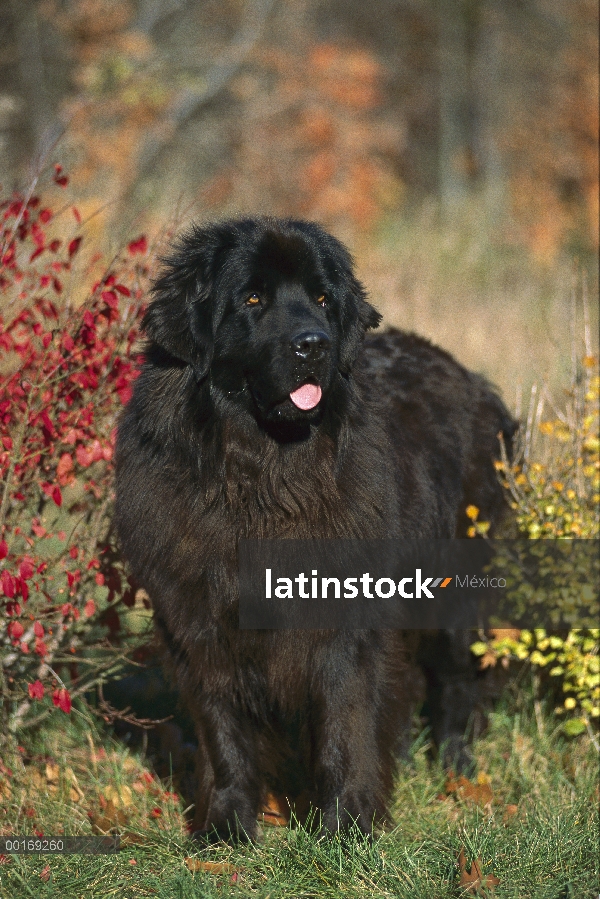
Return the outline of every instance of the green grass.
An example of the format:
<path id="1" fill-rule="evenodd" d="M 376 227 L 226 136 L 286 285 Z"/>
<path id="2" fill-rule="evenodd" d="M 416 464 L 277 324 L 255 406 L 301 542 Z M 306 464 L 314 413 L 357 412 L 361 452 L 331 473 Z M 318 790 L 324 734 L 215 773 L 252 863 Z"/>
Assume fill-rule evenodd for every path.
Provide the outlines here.
<path id="1" fill-rule="evenodd" d="M 64 899 L 126 899 L 149 896 L 170 899 L 222 896 L 277 897 L 403 897 L 417 899 L 467 895 L 459 888 L 458 853 L 463 846 L 468 864 L 479 857 L 484 875 L 493 874 L 499 881 L 493 894 L 498 899 L 595 899 L 599 895 L 598 825 L 598 757 L 587 736 L 565 740 L 552 714 L 534 713 L 530 699 L 521 693 L 506 698 L 491 718 L 488 731 L 474 746 L 479 777 L 473 777 L 475 802 L 459 792 L 447 793 L 445 772 L 428 758 L 426 734 L 419 735 L 409 760 L 401 764 L 392 812 L 395 826 L 369 843 L 356 833 L 343 837 L 319 838 L 301 828 L 264 827 L 261 845 L 236 848 L 220 845 L 203 850 L 187 838 L 181 807 L 157 780 L 151 782 L 144 762 L 79 716 L 65 729 L 46 731 L 11 762 L 12 774 L 0 781 L 0 833 L 31 834 L 33 824 L 48 834 L 91 832 L 92 823 L 99 820 L 101 795 L 116 797 L 128 843 L 117 856 L 12 856 L 0 867 L 1 899 L 60 897 Z M 229 864 L 227 872 L 189 871 L 186 861 L 190 857 Z"/>

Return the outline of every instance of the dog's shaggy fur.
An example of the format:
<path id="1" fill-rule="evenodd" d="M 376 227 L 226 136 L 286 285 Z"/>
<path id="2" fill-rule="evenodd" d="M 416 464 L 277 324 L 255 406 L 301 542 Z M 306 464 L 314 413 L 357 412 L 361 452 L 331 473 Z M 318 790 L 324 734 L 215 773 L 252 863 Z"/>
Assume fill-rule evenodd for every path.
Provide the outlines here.
<path id="1" fill-rule="evenodd" d="M 243 632 L 237 626 L 237 542 L 239 538 L 311 538 L 448 537 L 465 534 L 467 504 L 477 505 L 484 520 L 496 521 L 504 503 L 493 465 L 500 430 L 509 438 L 515 426 L 499 398 L 485 381 L 424 340 L 397 330 L 364 339 L 381 320 L 354 274 L 346 248 L 315 224 L 293 220 L 248 219 L 190 229 L 167 259 L 143 324 L 149 340 L 144 365 L 118 431 L 116 521 L 123 547 L 136 576 L 152 598 L 157 629 L 168 652 L 179 688 L 194 718 L 199 745 L 195 829 L 203 834 L 255 836 L 257 814 L 267 788 L 293 797 L 303 794 L 321 811 L 323 827 L 334 830 L 355 820 L 366 833 L 384 816 L 392 784 L 395 751 L 411 705 L 411 639 L 399 632 Z M 450 736 L 455 725 L 438 725 L 438 737 Z M 444 714 L 443 686 L 437 678 L 438 707 Z"/>

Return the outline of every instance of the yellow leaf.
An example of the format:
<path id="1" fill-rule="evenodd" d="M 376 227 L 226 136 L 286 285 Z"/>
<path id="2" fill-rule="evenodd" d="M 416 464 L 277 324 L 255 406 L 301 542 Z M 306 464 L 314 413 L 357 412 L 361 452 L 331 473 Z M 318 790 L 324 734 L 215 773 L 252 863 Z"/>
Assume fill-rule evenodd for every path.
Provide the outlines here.
<path id="1" fill-rule="evenodd" d="M 184 859 L 186 866 L 191 873 L 202 871 L 213 874 L 232 874 L 236 873 L 236 868 L 232 865 L 226 862 L 219 862 L 205 861 L 195 858 L 188 857 Z"/>
<path id="2" fill-rule="evenodd" d="M 125 808 L 133 804 L 133 795 L 131 790 L 127 785 L 123 785 L 116 787 L 108 784 L 102 791 L 105 798 L 114 804 L 115 808 L 123 807 Z"/>
<path id="3" fill-rule="evenodd" d="M 59 780 L 60 771 L 59 766 L 52 762 L 48 762 L 45 769 L 45 773 L 48 783 L 53 784 L 57 784 Z"/>

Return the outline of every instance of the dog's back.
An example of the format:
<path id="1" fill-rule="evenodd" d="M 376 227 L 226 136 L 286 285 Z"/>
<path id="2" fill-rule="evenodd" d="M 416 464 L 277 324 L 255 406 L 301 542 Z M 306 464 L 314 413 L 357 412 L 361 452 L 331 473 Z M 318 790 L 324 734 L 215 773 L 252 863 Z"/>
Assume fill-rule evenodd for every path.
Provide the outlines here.
<path id="1" fill-rule="evenodd" d="M 518 426 L 493 388 L 483 377 L 467 370 L 448 353 L 415 334 L 392 329 L 386 332 L 366 336 L 361 368 L 370 392 L 377 395 L 394 446 L 406 447 L 407 440 L 427 456 L 429 471 L 436 472 L 439 490 L 452 497 L 452 506 L 459 509 L 454 536 L 464 537 L 471 522 L 465 512 L 466 506 L 473 505 L 479 510 L 479 520 L 489 522 L 492 532 L 509 508 L 493 462 L 500 458 L 500 434 L 510 455 L 513 437 Z"/>

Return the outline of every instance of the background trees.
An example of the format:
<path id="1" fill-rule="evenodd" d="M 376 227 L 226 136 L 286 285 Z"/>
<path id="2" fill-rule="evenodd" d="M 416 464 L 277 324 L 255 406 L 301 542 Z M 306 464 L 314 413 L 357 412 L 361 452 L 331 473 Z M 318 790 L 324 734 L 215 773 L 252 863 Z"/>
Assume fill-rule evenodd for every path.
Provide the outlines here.
<path id="1" fill-rule="evenodd" d="M 435 197 L 448 218 L 475 196 L 483 200 L 486 221 L 495 227 L 511 218 L 513 238 L 547 261 L 568 244 L 580 253 L 597 246 L 597 5 L 591 0 L 501 0 L 378 0 L 374 3 L 260 0 L 24 0 L 2 0 L 1 122 L 4 151 L 0 173 L 5 184 L 24 179 L 28 165 L 65 129 L 61 149 L 90 207 L 111 201 L 104 220 L 125 225 L 137 213 L 154 218 L 172 206 L 180 194 L 206 214 L 255 209 L 312 216 L 352 234 Z"/>

